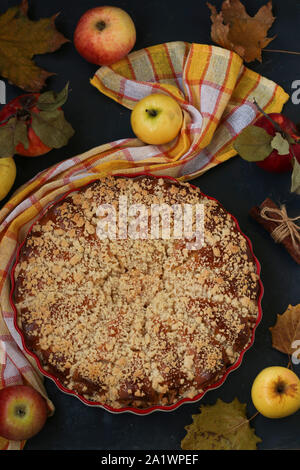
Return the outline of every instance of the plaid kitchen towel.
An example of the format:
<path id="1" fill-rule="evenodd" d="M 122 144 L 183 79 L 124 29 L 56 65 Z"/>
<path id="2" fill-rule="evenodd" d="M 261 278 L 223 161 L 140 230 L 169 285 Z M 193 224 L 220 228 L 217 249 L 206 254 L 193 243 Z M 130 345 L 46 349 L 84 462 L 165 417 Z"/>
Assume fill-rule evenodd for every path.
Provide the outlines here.
<path id="1" fill-rule="evenodd" d="M 175 98 L 182 107 L 184 120 L 180 135 L 170 144 L 159 146 L 146 145 L 137 139 L 129 138 L 102 145 L 82 154 L 61 162 L 42 172 L 20 188 L 0 212 L 0 388 L 19 383 L 32 384 L 48 401 L 50 415 L 54 410 L 54 406 L 48 398 L 41 377 L 32 358 L 25 353 L 20 337 L 14 325 L 14 313 L 9 301 L 10 285 L 10 273 L 19 244 L 24 240 L 31 224 L 47 206 L 69 190 L 80 187 L 90 181 L 108 174 L 131 174 L 143 172 L 156 175 L 167 175 L 183 180 L 191 180 L 216 165 L 232 157 L 235 153 L 232 147 L 233 140 L 244 127 L 254 122 L 259 114 L 253 103 L 254 98 L 266 112 L 280 112 L 288 96 L 277 84 L 244 67 L 241 58 L 233 52 L 214 46 L 174 42 L 147 48 L 133 53 L 113 66 L 100 68 L 91 81 L 99 90 L 131 110 L 137 101 L 153 92 L 165 93 Z M 0 437 L 0 448 L 22 448 L 24 443 L 6 441 Z"/>
<path id="2" fill-rule="evenodd" d="M 191 180 L 219 163 L 228 159 L 236 154 L 231 143 L 244 127 L 252 123 L 257 118 L 257 110 L 253 102 L 254 98 L 267 113 L 280 111 L 289 97 L 278 85 L 246 68 L 238 55 L 219 47 L 181 42 L 173 42 L 147 48 L 133 53 L 110 67 L 101 67 L 90 82 L 103 93 L 130 109 L 142 98 L 151 93 L 165 93 L 176 99 L 183 109 L 184 121 L 180 135 L 171 143 L 161 146 L 146 146 L 139 142 L 139 148 L 122 153 L 121 159 L 131 162 L 130 172 L 132 173 L 132 166 L 156 174 L 163 174 L 186 180 Z"/>

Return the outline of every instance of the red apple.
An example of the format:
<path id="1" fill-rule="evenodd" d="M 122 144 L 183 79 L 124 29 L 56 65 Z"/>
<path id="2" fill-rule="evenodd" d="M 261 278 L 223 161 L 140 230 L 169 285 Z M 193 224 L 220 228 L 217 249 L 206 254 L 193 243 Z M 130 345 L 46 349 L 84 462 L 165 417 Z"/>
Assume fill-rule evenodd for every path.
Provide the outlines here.
<path id="1" fill-rule="evenodd" d="M 273 150 L 268 157 L 261 161 L 256 162 L 257 165 L 267 171 L 272 172 L 279 173 L 292 170 L 293 168 L 292 162 L 294 154 L 297 159 L 300 163 L 300 143 L 296 143 L 290 146 L 293 148 L 285 155 L 280 155 L 277 150 Z M 272 113 L 268 116 L 281 127 L 281 129 L 291 136 L 295 141 L 299 141 L 299 137 L 297 129 L 293 122 L 285 116 L 279 113 Z M 270 135 L 274 137 L 277 131 L 271 121 L 264 116 L 261 116 L 255 123 L 254 125 L 262 128 Z"/>
<path id="2" fill-rule="evenodd" d="M 24 385 L 17 385 L 4 388 L 0 390 L 0 436 L 1 436 L 9 440 L 19 441 L 28 439 L 38 433 L 43 427 L 46 421 L 48 412 L 46 401 L 34 388 Z"/>
<path id="3" fill-rule="evenodd" d="M 74 44 L 80 55 L 90 62 L 99 65 L 109 65 L 121 59 L 127 55 L 134 46 L 136 39 L 136 32 L 134 24 L 130 16 L 123 10 L 119 8 L 111 6 L 103 6 L 90 9 L 81 17 L 77 25 L 74 35 Z"/>
<path id="4" fill-rule="evenodd" d="M 18 96 L 5 105 L 0 112 L 0 127 L 5 125 L 12 116 L 21 117 L 27 125 L 28 148 L 26 149 L 20 141 L 15 148 L 15 153 L 23 156 L 34 157 L 42 155 L 49 152 L 51 148 L 45 145 L 32 129 L 31 124 L 32 118 L 30 112 L 39 113 L 40 111 L 36 105 L 37 100 L 40 94 L 36 93 L 31 94 L 26 94 Z"/>

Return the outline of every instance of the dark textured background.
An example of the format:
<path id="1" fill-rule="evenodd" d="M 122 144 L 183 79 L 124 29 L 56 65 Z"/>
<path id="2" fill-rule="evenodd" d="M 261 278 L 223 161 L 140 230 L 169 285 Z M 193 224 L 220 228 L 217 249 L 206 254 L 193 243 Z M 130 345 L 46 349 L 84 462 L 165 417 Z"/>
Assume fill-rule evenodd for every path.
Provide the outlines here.
<path id="1" fill-rule="evenodd" d="M 252 381 L 262 368 L 273 365 L 287 365 L 287 357 L 272 348 L 269 327 L 275 323 L 277 313 L 283 313 L 289 304 L 295 305 L 300 302 L 299 281 L 299 267 L 280 246 L 276 245 L 270 238 L 248 215 L 249 209 L 268 196 L 278 203 L 285 203 L 291 216 L 299 215 L 300 197 L 290 194 L 290 174 L 275 175 L 266 173 L 255 165 L 236 157 L 192 181 L 204 192 L 218 199 L 239 221 L 241 228 L 252 240 L 255 253 L 260 261 L 265 292 L 263 300 L 263 319 L 257 330 L 255 344 L 245 355 L 241 368 L 230 374 L 221 388 L 207 393 L 201 403 L 214 404 L 217 398 L 230 402 L 235 397 L 247 404 L 248 415 L 252 416 L 255 412 L 250 395 Z M 198 412 L 200 403 L 188 404 L 170 413 L 156 412 L 151 415 L 142 417 L 129 414 L 113 415 L 101 409 L 87 407 L 78 400 L 59 391 L 53 382 L 46 378 L 45 384 L 48 392 L 56 407 L 56 411 L 39 434 L 27 442 L 25 449 L 144 449 L 180 449 L 180 442 L 185 434 L 184 426 L 192 422 L 192 415 Z M 130 112 L 96 90 L 89 82 L 97 67 L 86 62 L 79 56 L 71 41 L 55 53 L 37 57 L 37 64 L 58 74 L 47 81 L 47 88 L 58 91 L 70 80 L 70 97 L 64 108 L 67 119 L 72 123 L 76 133 L 67 146 L 35 159 L 15 156 L 18 174 L 13 190 L 44 169 L 55 163 L 109 141 L 132 136 L 129 119 Z M 210 13 L 204 0 L 153 0 L 149 1 L 129 0 L 107 2 L 125 9 L 132 16 L 137 30 L 137 41 L 134 50 L 160 43 L 178 40 L 210 44 Z M 292 416 L 277 421 L 258 416 L 251 422 L 262 439 L 259 449 L 300 449 L 300 411 Z M 33 20 L 60 12 L 56 22 L 58 29 L 72 40 L 76 24 L 82 14 L 88 9 L 103 4 L 94 0 L 52 0 L 48 2 L 40 0 L 31 0 L 29 14 Z M 277 37 L 268 47 L 276 49 L 300 50 L 300 0 L 273 0 L 273 12 L 277 18 L 269 34 Z M 291 83 L 300 78 L 300 65 L 299 56 L 264 51 L 262 64 L 255 62 L 248 66 L 254 70 L 277 82 L 291 95 Z M 296 122 L 300 122 L 300 105 L 294 105 L 291 100 L 285 105 L 284 113 Z M 267 0 L 244 0 L 248 12 L 253 15 Z M 20 94 L 21 90 L 7 83 L 7 101 Z M 17 2 L 1 0 L 0 14 Z M 213 4 L 220 6 L 221 1 L 211 0 Z M 294 366 L 295 371 L 300 375 L 300 366 Z"/>

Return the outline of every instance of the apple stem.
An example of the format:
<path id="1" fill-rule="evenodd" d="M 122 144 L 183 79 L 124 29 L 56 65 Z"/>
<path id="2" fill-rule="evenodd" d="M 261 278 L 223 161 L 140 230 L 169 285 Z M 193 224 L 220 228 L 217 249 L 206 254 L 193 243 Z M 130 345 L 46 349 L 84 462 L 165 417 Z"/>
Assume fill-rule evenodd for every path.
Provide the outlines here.
<path id="1" fill-rule="evenodd" d="M 106 25 L 106 24 L 102 19 L 101 21 L 97 22 L 96 26 L 99 31 L 101 31 L 105 29 Z"/>
<path id="2" fill-rule="evenodd" d="M 19 407 L 16 411 L 16 414 L 21 417 L 25 416 L 26 412 L 24 408 L 23 407 Z"/>
<path id="3" fill-rule="evenodd" d="M 293 370 L 293 365 L 292 364 L 291 357 L 292 356 L 288 355 L 289 360 L 287 366 L 286 367 L 291 370 Z"/>
<path id="4" fill-rule="evenodd" d="M 264 111 L 258 104 L 254 98 L 254 101 L 253 101 L 255 105 L 262 114 L 271 122 L 274 127 L 284 138 L 286 135 L 285 131 L 281 128 L 279 124 L 276 122 L 266 113 Z"/>
<path id="5" fill-rule="evenodd" d="M 284 384 L 280 382 L 280 383 L 277 384 L 276 389 L 277 393 L 279 394 L 283 394 L 285 390 L 285 386 Z"/>
<path id="6" fill-rule="evenodd" d="M 157 113 L 155 110 L 151 109 L 146 109 L 146 111 L 150 116 L 154 117 L 158 114 Z"/>

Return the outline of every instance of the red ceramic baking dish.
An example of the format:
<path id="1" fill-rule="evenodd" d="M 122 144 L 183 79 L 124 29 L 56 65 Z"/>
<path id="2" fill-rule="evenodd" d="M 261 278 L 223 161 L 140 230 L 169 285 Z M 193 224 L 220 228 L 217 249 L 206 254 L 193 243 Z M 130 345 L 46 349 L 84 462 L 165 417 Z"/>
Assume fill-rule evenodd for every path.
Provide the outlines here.
<path id="1" fill-rule="evenodd" d="M 176 409 L 183 404 L 197 402 L 210 390 L 216 389 L 222 385 L 230 373 L 238 368 L 241 364 L 245 353 L 253 344 L 255 336 L 255 331 L 261 320 L 262 314 L 261 302 L 263 295 L 263 285 L 260 278 L 261 267 L 259 262 L 254 254 L 251 241 L 241 230 L 237 219 L 231 214 L 223 208 L 231 217 L 235 223 L 239 231 L 246 240 L 256 265 L 257 271 L 259 278 L 258 314 L 254 328 L 249 342 L 240 354 L 236 362 L 227 369 L 225 374 L 216 382 L 207 387 L 205 390 L 198 394 L 193 398 L 184 398 L 172 405 L 167 406 L 159 405 L 154 406 L 144 409 L 140 409 L 132 407 L 115 408 L 98 402 L 91 401 L 75 392 L 64 387 L 60 381 L 54 376 L 45 370 L 43 368 L 38 357 L 31 351 L 27 347 L 22 332 L 17 323 L 17 310 L 14 303 L 13 296 L 15 286 L 14 275 L 15 269 L 18 263 L 20 251 L 26 239 L 20 245 L 17 250 L 16 259 L 11 271 L 11 283 L 10 302 L 14 312 L 14 325 L 20 336 L 24 350 L 34 359 L 39 370 L 43 375 L 53 380 L 59 389 L 64 393 L 75 396 L 85 404 L 89 406 L 94 406 L 103 408 L 112 413 L 120 413 L 129 412 L 138 415 L 146 415 L 156 411 L 171 411 Z M 54 205 L 60 202 L 71 193 L 80 189 L 78 188 L 69 191 L 42 211 L 40 217 L 31 226 L 28 232 L 29 234 L 35 223 L 37 223 L 47 210 Z M 152 176 L 144 172 L 132 175 L 126 175 L 127 178 L 135 178 L 145 176 Z M 165 176 L 156 176 L 154 177 L 167 179 L 176 182 L 177 180 L 171 177 Z M 203 197 L 213 200 L 217 200 L 205 194 L 201 193 Z M 120 177 L 125 175 L 115 175 Z"/>

